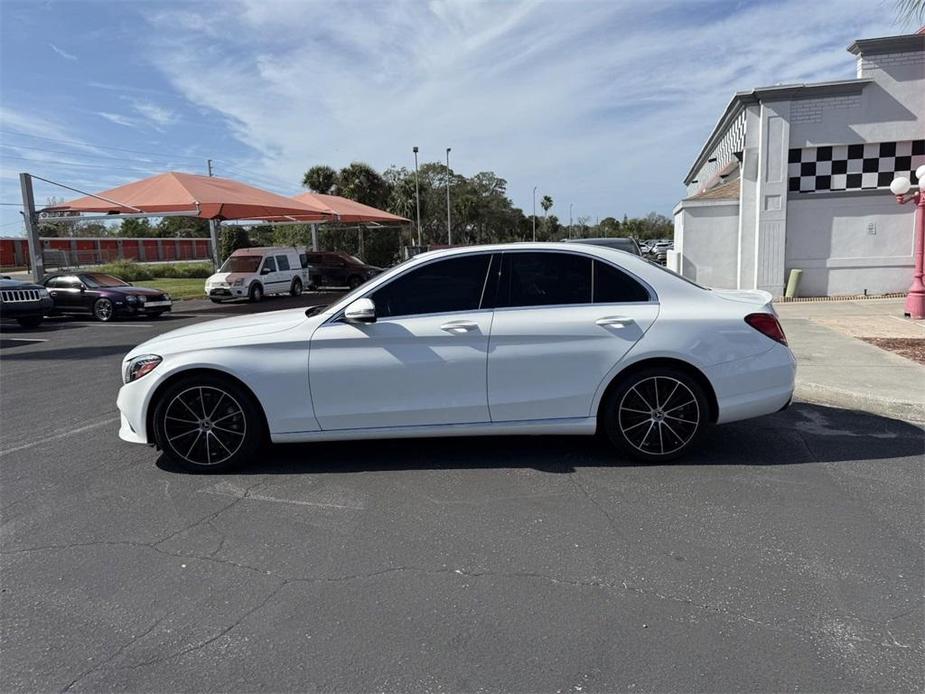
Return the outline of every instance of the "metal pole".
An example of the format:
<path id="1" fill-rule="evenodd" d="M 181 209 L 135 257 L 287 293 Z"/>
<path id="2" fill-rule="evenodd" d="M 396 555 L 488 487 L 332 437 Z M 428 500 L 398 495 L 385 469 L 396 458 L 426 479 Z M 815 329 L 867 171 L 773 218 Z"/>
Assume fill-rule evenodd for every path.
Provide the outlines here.
<path id="1" fill-rule="evenodd" d="M 533 242 L 536 242 L 536 194 L 537 188 L 535 185 L 533 188 L 532 211 L 532 226 Z"/>
<path id="2" fill-rule="evenodd" d="M 212 247 L 212 257 L 216 270 L 221 266 L 219 243 L 220 220 L 213 219 L 209 221 L 210 236 Z"/>
<path id="3" fill-rule="evenodd" d="M 452 246 L 451 208 L 450 205 L 450 167 L 449 156 L 451 148 L 447 147 L 446 150 L 446 187 L 447 209 L 447 221 L 448 241 L 448 245 Z"/>
<path id="4" fill-rule="evenodd" d="M 923 283 L 923 274 L 925 274 L 925 192 L 921 191 L 922 185 L 920 183 L 920 190 L 911 198 L 915 204 L 914 270 L 912 283 L 907 294 L 904 313 L 911 318 L 919 320 L 925 318 L 925 283 Z M 897 199 L 904 203 L 899 197 Z"/>
<path id="5" fill-rule="evenodd" d="M 315 253 L 319 251 L 318 228 L 318 224 L 310 224 L 311 232 L 312 249 Z"/>
<path id="6" fill-rule="evenodd" d="M 418 154 L 419 148 L 415 145 L 413 148 L 415 167 L 415 181 L 416 199 L 417 221 L 418 239 L 417 239 L 419 247 L 423 245 L 422 240 L 422 235 L 420 213 L 419 183 L 418 178 Z"/>
<path id="7" fill-rule="evenodd" d="M 33 187 L 31 174 L 26 173 L 20 173 L 20 179 L 23 207 L 24 221 L 28 239 L 32 273 L 33 279 L 38 283 L 45 275 L 42 249 L 35 212 Z"/>
<path id="8" fill-rule="evenodd" d="M 572 235 L 572 213 L 573 203 L 570 203 L 569 208 L 569 221 L 568 234 L 568 238 L 571 239 Z"/>
<path id="9" fill-rule="evenodd" d="M 212 160 L 211 159 L 207 159 L 208 176 L 211 177 L 213 176 L 212 164 Z"/>

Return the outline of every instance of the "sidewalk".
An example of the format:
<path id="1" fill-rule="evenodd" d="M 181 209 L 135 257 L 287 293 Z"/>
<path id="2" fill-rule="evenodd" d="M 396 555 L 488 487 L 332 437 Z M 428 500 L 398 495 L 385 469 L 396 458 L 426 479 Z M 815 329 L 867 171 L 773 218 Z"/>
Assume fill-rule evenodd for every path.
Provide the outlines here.
<path id="1" fill-rule="evenodd" d="M 902 318 L 903 299 L 836 302 L 805 302 L 775 305 L 798 363 L 796 397 L 803 400 L 867 411 L 904 420 L 925 421 L 925 366 L 862 341 L 859 337 L 904 338 L 925 338 L 925 325 Z"/>

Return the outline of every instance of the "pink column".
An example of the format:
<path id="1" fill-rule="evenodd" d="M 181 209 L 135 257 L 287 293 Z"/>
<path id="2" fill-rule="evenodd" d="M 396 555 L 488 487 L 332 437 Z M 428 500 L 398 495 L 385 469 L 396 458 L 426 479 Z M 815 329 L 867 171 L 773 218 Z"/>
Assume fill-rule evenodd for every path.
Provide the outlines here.
<path id="1" fill-rule="evenodd" d="M 925 319 L 925 284 L 923 284 L 923 254 L 925 254 L 925 195 L 921 190 L 913 195 L 916 208 L 915 213 L 914 275 L 912 283 L 907 295 L 904 313 L 914 319 Z M 897 200 L 901 203 L 908 201 L 904 196 L 897 196 Z"/>

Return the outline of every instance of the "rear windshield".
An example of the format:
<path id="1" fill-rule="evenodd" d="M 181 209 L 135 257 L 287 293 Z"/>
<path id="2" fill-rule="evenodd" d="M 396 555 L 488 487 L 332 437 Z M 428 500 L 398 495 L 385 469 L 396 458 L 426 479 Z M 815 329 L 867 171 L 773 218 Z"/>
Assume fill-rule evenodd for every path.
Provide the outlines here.
<path id="1" fill-rule="evenodd" d="M 662 265 L 656 262 L 647 259 L 643 259 L 651 266 L 656 268 L 686 282 L 687 283 L 705 291 L 710 291 L 711 288 L 705 287 Z"/>
<path id="2" fill-rule="evenodd" d="M 227 259 L 220 269 L 220 272 L 241 273 L 252 273 L 256 272 L 262 258 L 262 256 L 254 255 L 240 255 L 238 256 L 232 256 Z"/>

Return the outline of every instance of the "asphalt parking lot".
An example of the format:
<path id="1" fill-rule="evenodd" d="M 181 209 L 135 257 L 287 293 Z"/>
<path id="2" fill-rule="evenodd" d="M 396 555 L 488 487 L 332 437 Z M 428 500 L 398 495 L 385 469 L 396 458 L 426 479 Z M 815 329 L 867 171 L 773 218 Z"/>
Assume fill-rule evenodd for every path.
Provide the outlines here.
<path id="1" fill-rule="evenodd" d="M 804 403 L 771 417 L 713 429 L 698 452 L 677 465 L 643 466 L 615 459 L 596 439 L 563 437 L 397 441 L 275 446 L 247 469 L 221 476 L 183 474 L 158 460 L 155 450 L 120 442 L 115 404 L 121 357 L 136 344 L 165 330 L 253 308 L 245 305 L 213 307 L 205 302 L 163 318 L 102 324 L 61 318 L 30 332 L 5 325 L 0 333 L 0 487 L 2 495 L 2 690 L 7 691 L 593 691 L 921 691 L 925 688 L 923 430 L 908 422 Z M 259 310 L 318 302 L 309 296 L 267 301 Z"/>

